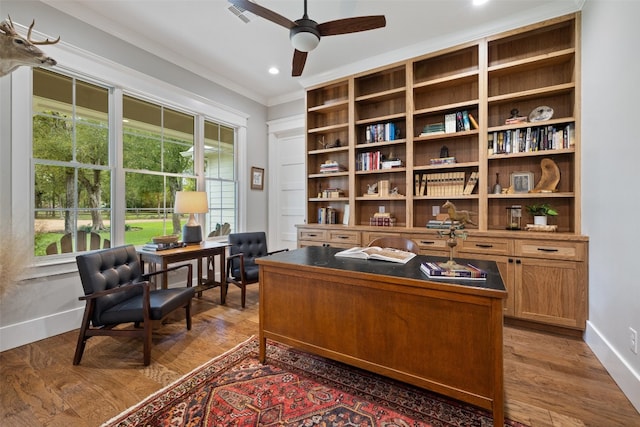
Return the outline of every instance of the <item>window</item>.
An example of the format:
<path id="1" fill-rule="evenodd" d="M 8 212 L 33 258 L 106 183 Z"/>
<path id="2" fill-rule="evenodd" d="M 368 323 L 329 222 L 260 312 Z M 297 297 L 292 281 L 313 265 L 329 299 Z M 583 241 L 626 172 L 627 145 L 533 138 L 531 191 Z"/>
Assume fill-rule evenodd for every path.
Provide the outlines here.
<path id="1" fill-rule="evenodd" d="M 226 234 L 237 225 L 237 151 L 238 128 L 216 122 L 207 116 L 131 95 L 117 96 L 122 90 L 95 82 L 35 67 L 33 71 L 32 116 L 32 142 L 34 207 L 34 253 L 36 257 L 94 249 L 114 244 L 144 244 L 155 236 L 180 233 L 186 217 L 173 213 L 175 191 L 206 190 L 209 196 L 209 214 L 199 219 L 205 236 Z M 209 113 L 218 112 L 219 108 L 203 108 Z M 113 111 L 122 111 L 122 116 L 114 117 Z M 189 99 L 181 95 L 176 97 L 184 101 Z M 115 102 L 121 102 L 120 108 L 114 108 Z M 220 109 L 226 118 L 231 116 Z"/>
<path id="2" fill-rule="evenodd" d="M 123 162 L 125 170 L 125 197 L 126 201 L 125 230 L 125 242 L 137 245 L 147 243 L 155 236 L 171 234 L 181 234 L 180 215 L 173 215 L 175 191 L 196 190 L 197 182 L 194 173 L 194 116 L 129 96 L 123 96 Z"/>
<path id="3" fill-rule="evenodd" d="M 236 204 L 237 194 L 236 190 L 235 143 L 235 133 L 233 128 L 208 121 L 204 123 L 204 161 L 205 189 L 209 198 L 209 214 L 207 220 L 207 231 L 212 237 L 226 235 L 233 231 L 237 231 Z"/>
<path id="4" fill-rule="evenodd" d="M 97 241 L 110 239 L 109 222 L 111 210 L 110 205 L 111 172 L 109 162 L 109 89 L 73 78 L 56 74 L 38 68 L 33 71 L 33 135 L 32 152 L 34 168 L 34 209 L 35 223 L 34 252 L 36 256 L 49 255 L 91 247 L 91 243 L 87 243 L 86 233 L 94 232 L 100 236 Z"/>

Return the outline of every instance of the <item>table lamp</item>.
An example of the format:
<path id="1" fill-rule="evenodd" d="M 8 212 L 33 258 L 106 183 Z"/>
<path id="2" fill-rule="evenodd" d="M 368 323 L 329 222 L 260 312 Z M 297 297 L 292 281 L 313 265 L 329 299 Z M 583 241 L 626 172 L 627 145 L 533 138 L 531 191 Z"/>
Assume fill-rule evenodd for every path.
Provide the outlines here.
<path id="1" fill-rule="evenodd" d="M 202 214 L 208 212 L 208 205 L 206 192 L 194 191 L 177 191 L 176 195 L 174 213 L 179 214 L 189 213 L 189 220 L 184 224 L 182 234 L 182 239 L 184 243 L 200 243 L 202 240 L 202 231 L 201 227 L 197 222 L 195 218 L 195 214 Z"/>

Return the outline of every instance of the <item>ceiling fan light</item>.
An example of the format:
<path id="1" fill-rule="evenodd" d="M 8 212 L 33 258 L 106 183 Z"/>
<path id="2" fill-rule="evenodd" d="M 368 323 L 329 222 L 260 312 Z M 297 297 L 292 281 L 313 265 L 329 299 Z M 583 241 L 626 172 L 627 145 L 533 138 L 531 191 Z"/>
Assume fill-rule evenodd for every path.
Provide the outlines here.
<path id="1" fill-rule="evenodd" d="M 292 31 L 290 38 L 292 44 L 295 49 L 302 52 L 309 52 L 315 49 L 318 45 L 320 40 L 319 36 L 312 32 L 304 31 L 293 33 Z"/>

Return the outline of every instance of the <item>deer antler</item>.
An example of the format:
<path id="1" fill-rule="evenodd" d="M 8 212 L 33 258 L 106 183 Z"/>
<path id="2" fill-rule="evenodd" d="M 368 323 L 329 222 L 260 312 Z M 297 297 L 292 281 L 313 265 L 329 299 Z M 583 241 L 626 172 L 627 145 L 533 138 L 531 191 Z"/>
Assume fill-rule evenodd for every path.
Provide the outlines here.
<path id="1" fill-rule="evenodd" d="M 0 30 L 2 30 L 5 34 L 13 36 L 17 36 L 18 34 L 15 30 L 13 23 L 9 15 L 8 19 L 8 23 L 6 20 L 1 23 L 0 24 Z"/>
<path id="2" fill-rule="evenodd" d="M 33 19 L 31 24 L 28 30 L 27 36 L 27 40 L 34 45 L 46 45 L 55 44 L 59 42 L 60 40 L 60 36 L 55 40 L 49 40 L 48 38 L 44 41 L 40 41 L 38 42 L 31 39 L 31 36 L 32 30 L 35 24 L 35 19 Z M 12 26 L 13 28 L 13 23 Z"/>

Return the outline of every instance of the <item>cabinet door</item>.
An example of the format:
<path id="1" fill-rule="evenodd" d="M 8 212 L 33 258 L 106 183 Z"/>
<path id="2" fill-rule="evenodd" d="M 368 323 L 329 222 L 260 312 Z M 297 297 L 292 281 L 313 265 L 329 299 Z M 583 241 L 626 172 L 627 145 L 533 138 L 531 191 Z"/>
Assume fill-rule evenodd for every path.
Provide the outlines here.
<path id="1" fill-rule="evenodd" d="M 515 290 L 517 297 L 515 303 L 515 315 L 520 318 L 544 323 L 573 328 L 584 329 L 586 320 L 586 293 L 587 287 L 584 263 L 518 258 L 515 265 Z"/>
<path id="2" fill-rule="evenodd" d="M 456 248 L 456 253 L 455 257 L 491 261 L 495 261 L 505 286 L 507 293 L 507 297 L 503 303 L 503 312 L 505 316 L 515 316 L 515 309 L 516 293 L 514 283 L 514 271 L 515 261 L 513 257 L 490 255 L 483 255 L 477 252 L 469 252 Z"/>

